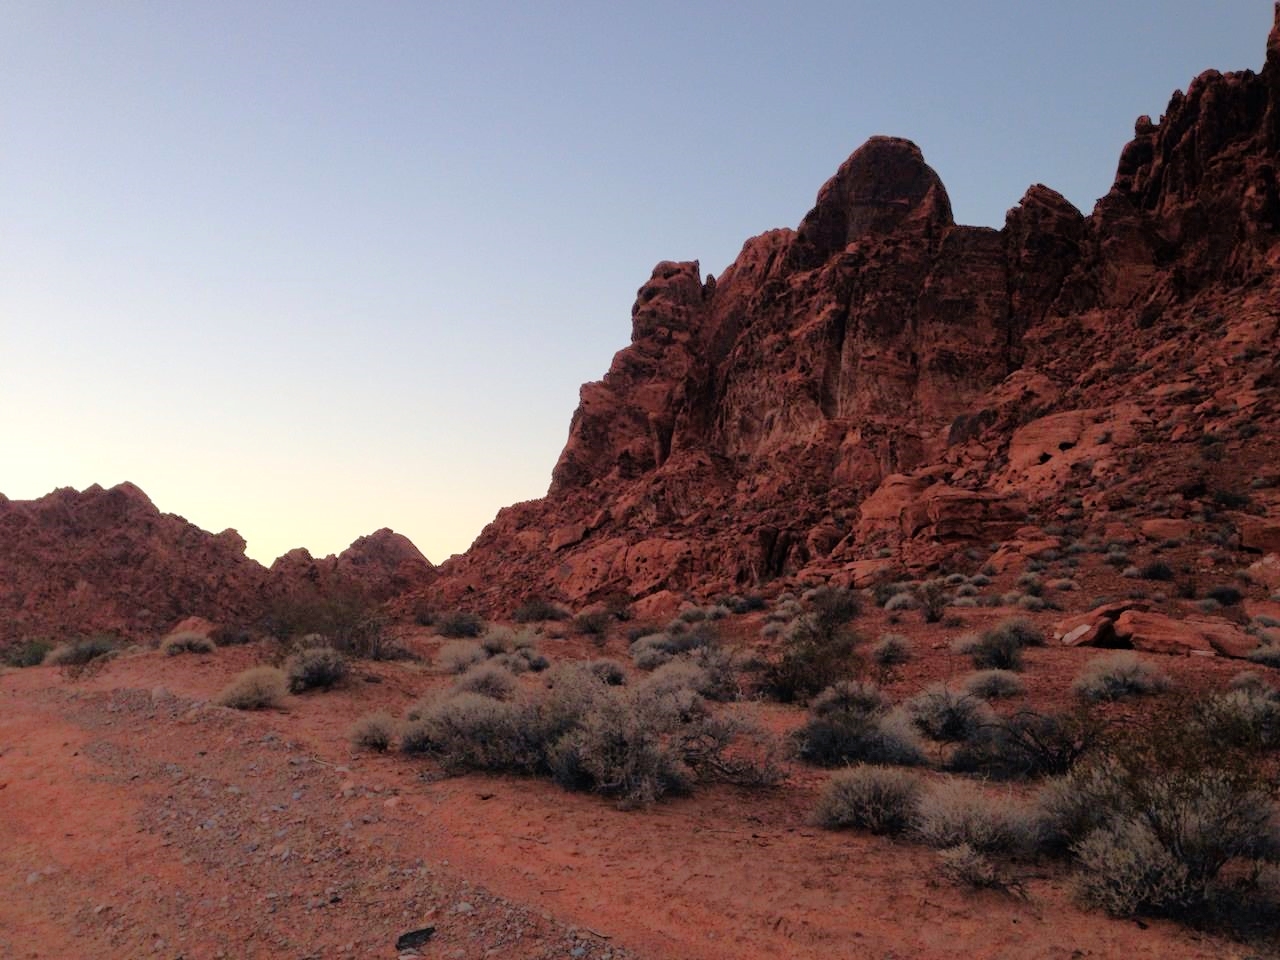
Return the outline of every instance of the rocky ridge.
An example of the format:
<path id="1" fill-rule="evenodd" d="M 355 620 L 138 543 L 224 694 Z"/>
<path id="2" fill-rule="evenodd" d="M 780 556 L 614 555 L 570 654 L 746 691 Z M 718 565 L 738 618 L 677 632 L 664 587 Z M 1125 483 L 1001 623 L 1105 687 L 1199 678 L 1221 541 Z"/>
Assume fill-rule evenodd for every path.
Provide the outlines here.
<path id="1" fill-rule="evenodd" d="M 889 570 L 926 571 L 976 546 L 1040 536 L 1044 522 L 1087 515 L 1091 529 L 1138 522 L 1138 503 L 1167 495 L 1163 509 L 1174 517 L 1205 516 L 1196 495 L 1250 485 L 1262 490 L 1231 522 L 1259 552 L 1271 551 L 1280 507 L 1271 485 L 1276 457 L 1277 231 L 1280 227 L 1280 27 L 1272 31 L 1262 72 L 1206 72 L 1173 96 L 1158 123 L 1141 116 L 1120 158 L 1114 184 L 1087 217 L 1043 184 L 1030 187 L 999 230 L 956 225 L 942 181 L 910 141 L 874 136 L 841 166 L 797 228 L 773 230 L 750 240 L 721 277 L 703 276 L 697 262 L 661 262 L 636 297 L 631 344 L 619 352 L 602 380 L 585 385 L 546 498 L 504 509 L 465 555 L 445 563 L 434 589 L 442 597 L 500 610 L 535 594 L 583 604 L 621 590 L 633 596 L 737 589 L 791 574 L 860 582 Z"/>
<path id="2" fill-rule="evenodd" d="M 274 598 L 309 588 L 353 587 L 378 600 L 429 584 L 435 569 L 405 537 L 385 529 L 358 540 L 342 554 L 317 560 L 304 550 L 291 551 L 268 569 L 245 555 L 245 542 L 234 529 L 211 535 L 177 515 L 161 513 L 139 487 L 124 482 L 107 490 L 95 485 L 81 492 L 66 487 L 34 501 L 14 501 L 0 496 L 0 641 L 26 636 L 60 637 L 70 633 L 103 631 L 151 638 L 184 618 L 195 616 L 218 622 L 245 624 L 254 622 Z"/>

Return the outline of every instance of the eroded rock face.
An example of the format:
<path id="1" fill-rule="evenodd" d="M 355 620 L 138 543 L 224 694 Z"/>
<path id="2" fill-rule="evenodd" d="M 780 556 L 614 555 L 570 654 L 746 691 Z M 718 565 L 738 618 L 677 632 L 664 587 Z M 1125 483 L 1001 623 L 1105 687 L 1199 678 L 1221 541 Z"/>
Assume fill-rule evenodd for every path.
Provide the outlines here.
<path id="1" fill-rule="evenodd" d="M 1167 426 L 1180 418 L 1189 429 L 1210 419 L 1190 398 L 1212 380 L 1228 404 L 1266 410 L 1276 380 L 1257 359 L 1275 346 L 1276 237 L 1280 227 L 1280 34 L 1273 33 L 1262 73 L 1204 74 L 1173 98 L 1159 122 L 1143 117 L 1121 154 L 1113 187 L 1087 218 L 1048 186 L 1031 186 L 998 231 L 955 224 L 945 188 L 914 143 L 877 136 L 859 148 L 824 186 L 798 226 L 754 237 L 719 278 L 703 277 L 696 262 L 659 264 L 636 298 L 631 345 L 619 352 L 601 382 L 585 385 L 547 499 L 507 509 L 443 573 L 443 594 L 501 609 L 527 593 L 583 600 L 620 590 L 635 594 L 753 585 L 816 564 L 845 578 L 887 549 L 910 570 L 928 567 L 970 542 L 996 539 L 1079 488 L 1079 508 L 1103 516 L 1117 504 L 1107 490 L 1133 474 L 1136 458 L 1179 463 Z M 1250 542 L 1271 550 L 1266 517 L 1247 523 Z M 1222 358 L 1224 348 L 1246 358 L 1236 367 Z"/>

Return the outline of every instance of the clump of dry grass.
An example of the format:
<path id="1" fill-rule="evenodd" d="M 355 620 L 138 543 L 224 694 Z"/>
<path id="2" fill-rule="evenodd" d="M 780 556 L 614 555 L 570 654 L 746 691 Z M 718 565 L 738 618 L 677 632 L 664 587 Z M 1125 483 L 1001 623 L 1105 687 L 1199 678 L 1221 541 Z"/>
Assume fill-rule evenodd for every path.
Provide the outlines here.
<path id="1" fill-rule="evenodd" d="M 353 747 L 367 749 L 377 752 L 386 752 L 392 743 L 396 726 L 394 718 L 383 710 L 362 716 L 353 724 L 349 736 Z"/>
<path id="2" fill-rule="evenodd" d="M 264 709 L 276 707 L 282 702 L 287 692 L 287 683 L 285 673 L 276 667 L 260 666 L 245 670 L 235 678 L 220 692 L 215 701 L 220 705 L 243 710 Z"/>

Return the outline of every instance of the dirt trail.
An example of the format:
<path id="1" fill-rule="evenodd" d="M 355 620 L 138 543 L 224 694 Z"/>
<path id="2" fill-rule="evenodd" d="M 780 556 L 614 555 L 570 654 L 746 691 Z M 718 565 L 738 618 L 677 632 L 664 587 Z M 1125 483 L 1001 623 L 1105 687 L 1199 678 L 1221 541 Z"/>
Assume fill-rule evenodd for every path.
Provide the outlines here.
<path id="1" fill-rule="evenodd" d="M 92 678 L 72 682 L 48 667 L 0 674 L 0 956 L 18 958 L 393 958 L 398 934 L 434 925 L 424 956 L 619 959 L 804 958 L 1224 958 L 1249 953 L 1170 925 L 1115 922 L 1074 908 L 1057 880 L 1027 876 L 1027 901 L 998 894 L 964 894 L 935 880 L 933 854 L 919 847 L 810 828 L 804 818 L 821 775 L 800 771 L 783 790 L 751 794 L 723 787 L 645 811 L 621 812 L 595 797 L 568 794 L 548 783 L 488 777 L 441 778 L 430 766 L 396 756 L 352 755 L 344 734 L 354 718 L 376 707 L 398 711 L 433 680 L 399 664 L 373 665 L 343 691 L 291 698 L 286 710 L 247 715 L 207 705 L 208 698 L 254 655 L 240 648 L 200 658 L 123 657 Z"/>

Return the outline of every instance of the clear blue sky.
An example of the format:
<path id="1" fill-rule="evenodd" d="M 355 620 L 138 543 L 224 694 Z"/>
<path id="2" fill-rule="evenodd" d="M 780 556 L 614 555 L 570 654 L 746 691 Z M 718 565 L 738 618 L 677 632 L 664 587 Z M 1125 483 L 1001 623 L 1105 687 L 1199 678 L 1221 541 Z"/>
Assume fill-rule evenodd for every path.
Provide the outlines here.
<path id="1" fill-rule="evenodd" d="M 1031 182 L 1047 182 L 1086 211 L 1109 187 L 1118 153 L 1141 112 L 1158 117 L 1171 94 L 1204 69 L 1260 68 L 1273 6 L 1263 0 L 1076 2 L 605 3 L 159 2 L 0 0 L 0 492 L 30 499 L 57 487 L 135 481 L 158 505 L 215 532 L 234 525 L 265 562 L 294 545 L 331 553 L 382 525 L 404 532 L 435 562 L 464 549 L 501 506 L 544 494 L 583 381 L 598 379 L 630 335 L 630 302 L 659 259 L 701 259 L 704 271 L 720 272 L 752 234 L 797 223 L 840 162 L 873 133 L 912 137 L 947 185 L 958 221 L 998 226 Z"/>

